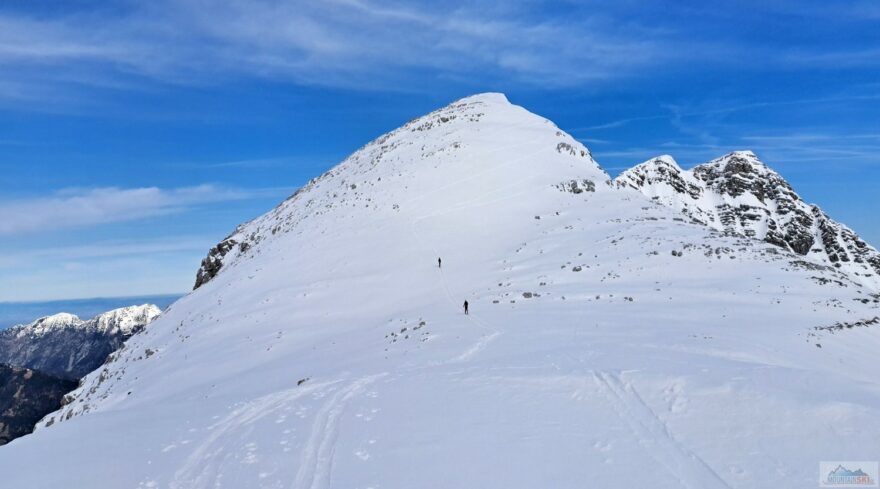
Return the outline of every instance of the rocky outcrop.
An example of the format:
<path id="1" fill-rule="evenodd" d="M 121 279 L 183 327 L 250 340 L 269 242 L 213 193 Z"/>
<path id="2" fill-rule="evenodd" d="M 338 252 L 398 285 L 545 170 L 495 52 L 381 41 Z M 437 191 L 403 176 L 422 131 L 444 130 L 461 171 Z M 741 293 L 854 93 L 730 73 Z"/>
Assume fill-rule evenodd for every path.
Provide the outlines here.
<path id="1" fill-rule="evenodd" d="M 61 407 L 64 395 L 78 386 L 76 381 L 52 376 L 30 369 L 0 364 L 0 446 L 16 438 L 32 432 L 36 423 L 46 415 Z"/>
<path id="2" fill-rule="evenodd" d="M 749 151 L 734 152 L 685 172 L 669 155 L 655 158 L 626 171 L 615 179 L 616 187 L 636 189 L 660 203 L 680 211 L 694 220 L 728 234 L 749 237 L 762 240 L 824 264 L 830 265 L 849 275 L 854 281 L 880 289 L 880 253 L 861 239 L 855 232 L 832 219 L 818 207 L 804 202 L 784 178 L 761 162 L 755 154 Z"/>
<path id="3" fill-rule="evenodd" d="M 584 192 L 595 192 L 596 188 L 595 184 L 592 180 L 585 179 L 579 180 L 572 180 L 565 182 L 556 185 L 556 188 L 562 191 L 576 194 L 580 194 Z"/>
<path id="4" fill-rule="evenodd" d="M 162 312 L 154 305 L 146 304 L 118 309 L 101 314 L 90 320 L 84 321 L 72 314 L 62 313 L 41 318 L 29 324 L 17 326 L 0 332 L 0 363 L 33 369 L 55 377 L 77 380 L 101 365 L 111 353 L 120 347 L 124 341 L 141 330 Z"/>
<path id="5" fill-rule="evenodd" d="M 228 237 L 210 249 L 207 256 L 201 262 L 193 289 L 196 289 L 209 281 L 218 274 L 223 265 L 223 259 L 230 250 L 238 243 L 235 239 Z"/>

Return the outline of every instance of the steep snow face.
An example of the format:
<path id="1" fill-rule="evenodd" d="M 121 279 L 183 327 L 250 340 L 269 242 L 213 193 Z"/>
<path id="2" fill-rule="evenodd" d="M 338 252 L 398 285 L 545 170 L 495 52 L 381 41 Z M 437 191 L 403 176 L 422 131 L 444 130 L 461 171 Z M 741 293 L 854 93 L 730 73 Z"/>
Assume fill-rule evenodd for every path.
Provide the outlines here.
<path id="1" fill-rule="evenodd" d="M 697 166 L 689 171 L 682 170 L 670 156 L 662 156 L 643 163 L 623 173 L 615 179 L 616 186 L 633 188 L 661 203 L 682 212 L 694 220 L 724 232 L 763 240 L 806 257 L 812 261 L 833 266 L 844 272 L 856 281 L 880 291 L 880 253 L 847 227 L 833 220 L 818 207 L 804 202 L 784 178 L 764 164 L 751 151 L 739 151 Z"/>
<path id="2" fill-rule="evenodd" d="M 35 369 L 58 377 L 78 379 L 96 368 L 128 338 L 142 329 L 160 315 L 160 309 L 151 303 L 112 310 L 85 321 L 72 314 L 61 313 L 41 318 L 31 323 L 0 331 L 0 363 Z"/>
<path id="3" fill-rule="evenodd" d="M 880 366 L 875 358 L 880 342 L 880 298 L 839 271 L 759 240 L 721 234 L 635 192 L 616 191 L 586 149 L 549 122 L 492 94 L 459 101 L 375 140 L 267 214 L 239 228 L 209 258 L 196 290 L 181 299 L 82 383 L 62 409 L 46 417 L 35 433 L 14 441 L 0 452 L 0 471 L 9 487 L 61 487 L 70 481 L 89 488 L 311 488 L 534 487 L 773 488 L 814 486 L 818 460 L 870 460 L 880 449 Z"/>

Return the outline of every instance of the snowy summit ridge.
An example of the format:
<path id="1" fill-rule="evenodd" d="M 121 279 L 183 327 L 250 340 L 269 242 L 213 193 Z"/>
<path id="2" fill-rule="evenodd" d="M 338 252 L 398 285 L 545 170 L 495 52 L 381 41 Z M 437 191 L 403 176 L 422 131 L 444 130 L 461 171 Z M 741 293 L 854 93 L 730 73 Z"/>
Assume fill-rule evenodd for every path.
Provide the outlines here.
<path id="1" fill-rule="evenodd" d="M 375 139 L 264 215 L 241 226 L 209 252 L 198 273 L 196 287 L 82 381 L 63 408 L 47 416 L 36 431 L 2 448 L 0 468 L 9 487 L 62 487 L 71 480 L 90 488 L 216 489 L 250 487 L 310 489 L 345 487 L 504 487 L 508 489 L 607 487 L 698 488 L 704 489 L 804 487 L 815 485 L 816 461 L 838 454 L 880 453 L 880 392 L 875 386 L 880 373 L 880 295 L 833 266 L 807 260 L 795 251 L 690 220 L 639 191 L 616 188 L 585 147 L 550 122 L 492 93 L 461 99 Z M 757 169 L 726 176 L 724 169 L 735 159 L 752 166 L 751 156 L 737 154 L 695 178 L 666 158 L 632 178 L 636 187 L 681 200 L 713 196 L 717 185 L 731 198 L 752 205 L 760 188 L 766 202 L 794 202 L 787 189 L 768 191 Z M 736 223 L 758 232 L 745 215 Z M 652 185 L 662 175 L 670 184 Z"/>

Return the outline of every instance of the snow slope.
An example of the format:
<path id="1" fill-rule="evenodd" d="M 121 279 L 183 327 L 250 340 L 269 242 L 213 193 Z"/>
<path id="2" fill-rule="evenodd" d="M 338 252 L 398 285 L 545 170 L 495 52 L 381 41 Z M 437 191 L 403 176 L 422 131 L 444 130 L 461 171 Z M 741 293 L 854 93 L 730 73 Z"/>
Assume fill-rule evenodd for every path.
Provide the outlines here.
<path id="1" fill-rule="evenodd" d="M 814 262 L 833 266 L 848 274 L 852 279 L 875 290 L 880 290 L 880 253 L 846 226 L 833 220 L 816 205 L 807 204 L 780 175 L 761 162 L 750 150 L 732 153 L 685 171 L 680 168 L 673 158 L 667 155 L 652 159 L 624 172 L 614 180 L 617 185 L 636 189 L 655 200 L 684 213 L 692 219 L 727 233 L 761 239 L 801 255 Z"/>
<path id="2" fill-rule="evenodd" d="M 501 94 L 483 94 L 460 100 L 373 141 L 267 214 L 240 227 L 203 261 L 195 291 L 179 300 L 100 370 L 87 377 L 69 405 L 45 419 L 43 428 L 0 449 L 0 469 L 8 487 L 159 488 L 571 488 L 594 487 L 713 488 L 814 487 L 820 460 L 871 460 L 880 450 L 880 366 L 875 357 L 880 339 L 880 298 L 842 273 L 761 241 L 721 234 L 635 192 L 615 189 L 586 149 L 552 123 L 508 102 Z M 461 314 L 463 300 L 470 301 L 471 315 Z"/>

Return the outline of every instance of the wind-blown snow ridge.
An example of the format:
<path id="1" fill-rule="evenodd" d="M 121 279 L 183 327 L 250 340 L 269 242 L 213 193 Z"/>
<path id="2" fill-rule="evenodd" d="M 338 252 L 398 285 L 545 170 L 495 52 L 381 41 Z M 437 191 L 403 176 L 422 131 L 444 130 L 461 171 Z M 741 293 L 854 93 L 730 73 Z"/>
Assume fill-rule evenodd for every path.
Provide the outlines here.
<path id="1" fill-rule="evenodd" d="M 60 487 L 72 479 L 86 488 L 170 488 L 174 489 L 388 487 L 623 488 L 753 488 L 807 487 L 815 483 L 816 462 L 844 453 L 858 461 L 880 451 L 880 393 L 877 389 L 880 295 L 851 281 L 845 273 L 760 240 L 723 233 L 687 218 L 639 192 L 616 190 L 587 149 L 551 123 L 492 94 L 459 100 L 376 139 L 264 215 L 239 227 L 205 259 L 194 291 L 179 300 L 81 383 L 63 408 L 47 417 L 38 431 L 1 449 L 0 468 L 9 487 Z"/>
<path id="2" fill-rule="evenodd" d="M 767 166 L 751 151 L 737 151 L 687 170 L 682 170 L 671 156 L 666 155 L 647 161 L 624 172 L 615 179 L 617 186 L 636 189 L 660 203 L 682 212 L 694 220 L 724 232 L 763 240 L 803 256 L 813 261 L 838 268 L 855 281 L 880 291 L 880 253 L 846 226 L 833 220 L 818 207 L 805 203 L 784 178 Z"/>

